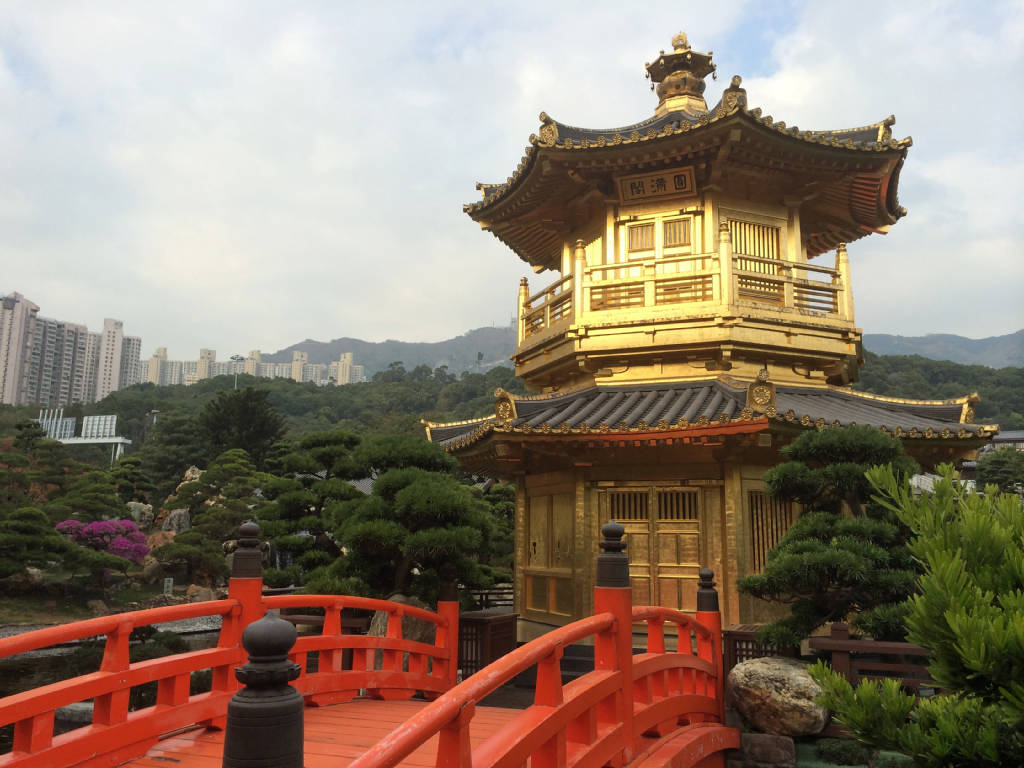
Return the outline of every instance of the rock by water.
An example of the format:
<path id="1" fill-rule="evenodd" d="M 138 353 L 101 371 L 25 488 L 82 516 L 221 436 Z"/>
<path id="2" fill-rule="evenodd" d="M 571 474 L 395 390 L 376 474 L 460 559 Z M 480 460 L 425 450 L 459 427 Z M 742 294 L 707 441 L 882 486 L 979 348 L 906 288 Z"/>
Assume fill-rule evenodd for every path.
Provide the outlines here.
<path id="1" fill-rule="evenodd" d="M 823 692 L 807 671 L 807 664 L 797 660 L 777 657 L 768 657 L 746 661 L 736 665 L 729 674 L 726 683 L 727 695 L 748 724 L 759 732 L 788 736 L 805 736 L 820 733 L 830 720 L 828 710 L 816 704 L 814 699 Z"/>

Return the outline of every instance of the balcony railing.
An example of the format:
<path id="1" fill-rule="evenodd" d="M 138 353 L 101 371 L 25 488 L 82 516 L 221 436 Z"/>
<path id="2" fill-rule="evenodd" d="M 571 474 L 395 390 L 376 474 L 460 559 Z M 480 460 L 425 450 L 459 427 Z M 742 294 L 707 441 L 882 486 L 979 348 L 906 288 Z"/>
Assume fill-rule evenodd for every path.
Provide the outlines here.
<path id="1" fill-rule="evenodd" d="M 522 308 L 520 329 L 522 338 L 526 338 L 550 328 L 564 320 L 571 318 L 573 314 L 573 296 L 572 275 L 560 279 L 543 290 L 527 298 Z"/>
<path id="2" fill-rule="evenodd" d="M 835 268 L 731 252 L 728 242 L 723 242 L 721 252 L 681 255 L 613 264 L 586 266 L 581 258 L 576 260 L 576 274 L 563 276 L 543 290 L 529 296 L 525 280 L 521 289 L 520 342 L 538 335 L 568 329 L 569 325 L 613 322 L 639 310 L 656 317 L 668 310 L 686 305 L 713 313 L 743 314 L 747 310 L 786 308 L 831 319 L 852 321 L 852 304 L 849 300 L 845 250 L 837 256 Z"/>

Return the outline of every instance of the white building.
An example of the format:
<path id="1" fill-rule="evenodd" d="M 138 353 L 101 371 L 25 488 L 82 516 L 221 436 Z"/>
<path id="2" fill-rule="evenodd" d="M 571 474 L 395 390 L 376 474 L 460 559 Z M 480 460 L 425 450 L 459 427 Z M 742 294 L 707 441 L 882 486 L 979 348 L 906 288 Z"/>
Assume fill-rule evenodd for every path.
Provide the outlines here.
<path id="1" fill-rule="evenodd" d="M 12 405 L 18 404 L 27 372 L 26 364 L 29 357 L 32 339 L 32 324 L 40 308 L 17 292 L 0 299 L 0 402 Z"/>

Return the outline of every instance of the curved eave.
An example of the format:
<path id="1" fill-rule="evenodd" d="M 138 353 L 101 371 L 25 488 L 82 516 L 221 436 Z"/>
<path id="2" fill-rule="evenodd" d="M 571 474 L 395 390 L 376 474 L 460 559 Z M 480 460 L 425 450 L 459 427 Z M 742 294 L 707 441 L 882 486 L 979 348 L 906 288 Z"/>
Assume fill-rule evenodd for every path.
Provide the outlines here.
<path id="1" fill-rule="evenodd" d="M 531 436 L 572 439 L 589 436 L 606 436 L 617 439 L 639 438 L 659 440 L 700 434 L 760 431 L 771 423 L 790 424 L 799 428 L 821 428 L 866 424 L 899 438 L 940 441 L 953 440 L 980 442 L 999 431 L 996 425 L 973 425 L 973 408 L 977 394 L 951 400 L 922 401 L 865 394 L 838 387 L 820 388 L 778 386 L 776 403 L 758 413 L 745 405 L 746 384 L 724 377 L 719 379 L 669 385 L 641 385 L 593 388 L 573 393 L 554 393 L 545 396 L 515 397 L 499 392 L 499 400 L 509 400 L 511 417 L 503 419 L 496 415 L 458 424 L 432 425 L 427 437 L 454 454 L 473 447 L 488 437 L 502 435 L 519 440 Z"/>
<path id="2" fill-rule="evenodd" d="M 891 117 L 876 124 L 838 131 L 803 131 L 762 115 L 760 110 L 736 106 L 727 110 L 720 106 L 697 117 L 683 113 L 673 113 L 622 128 L 593 131 L 561 124 L 542 114 L 541 134 L 530 137 L 531 144 L 514 172 L 504 184 L 479 185 L 484 199 L 464 206 L 465 213 L 488 228 L 525 261 L 543 269 L 557 264 L 562 243 L 559 233 L 528 225 L 518 230 L 514 221 L 545 203 L 568 200 L 589 188 L 574 182 L 566 169 L 598 161 L 608 171 L 634 163 L 637 150 L 667 150 L 683 136 L 692 141 L 710 137 L 735 121 L 766 139 L 775 138 L 798 147 L 823 149 L 849 161 L 865 155 L 893 155 L 889 173 L 849 173 L 849 178 L 829 189 L 828 196 L 848 212 L 849 222 L 824 226 L 809 236 L 810 255 L 817 255 L 875 231 L 883 231 L 906 213 L 899 205 L 896 192 L 899 171 L 912 139 L 891 139 Z"/>

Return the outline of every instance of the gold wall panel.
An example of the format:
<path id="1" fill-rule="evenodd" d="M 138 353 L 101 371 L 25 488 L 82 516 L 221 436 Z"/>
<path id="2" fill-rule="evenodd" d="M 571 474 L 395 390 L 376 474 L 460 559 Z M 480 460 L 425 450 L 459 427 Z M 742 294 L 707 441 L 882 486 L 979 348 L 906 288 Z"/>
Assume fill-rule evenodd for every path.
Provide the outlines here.
<path id="1" fill-rule="evenodd" d="M 571 578 L 551 578 L 552 585 L 554 589 L 554 598 L 552 607 L 552 612 L 560 615 L 573 616 L 573 587 Z"/>
<path id="2" fill-rule="evenodd" d="M 546 612 L 548 603 L 547 588 L 547 583 L 546 578 L 532 575 L 526 576 L 526 609 L 542 612 Z"/>
<path id="3" fill-rule="evenodd" d="M 573 563 L 574 495 L 569 493 L 555 494 L 550 497 L 551 515 L 551 526 L 550 567 L 572 569 Z"/>

